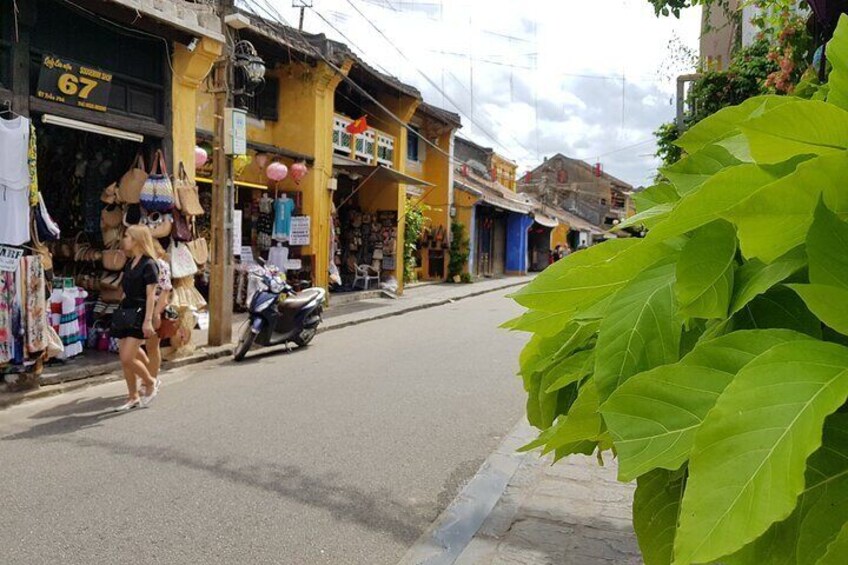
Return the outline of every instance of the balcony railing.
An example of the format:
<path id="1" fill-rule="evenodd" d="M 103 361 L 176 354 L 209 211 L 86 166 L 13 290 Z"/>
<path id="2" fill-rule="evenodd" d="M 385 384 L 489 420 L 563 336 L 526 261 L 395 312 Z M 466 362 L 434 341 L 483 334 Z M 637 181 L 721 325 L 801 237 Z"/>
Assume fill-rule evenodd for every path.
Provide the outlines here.
<path id="1" fill-rule="evenodd" d="M 368 164 L 380 164 L 390 168 L 394 167 L 395 138 L 375 128 L 369 128 L 361 134 L 350 134 L 346 129 L 354 120 L 336 113 L 333 124 L 333 148 L 335 153 Z"/>

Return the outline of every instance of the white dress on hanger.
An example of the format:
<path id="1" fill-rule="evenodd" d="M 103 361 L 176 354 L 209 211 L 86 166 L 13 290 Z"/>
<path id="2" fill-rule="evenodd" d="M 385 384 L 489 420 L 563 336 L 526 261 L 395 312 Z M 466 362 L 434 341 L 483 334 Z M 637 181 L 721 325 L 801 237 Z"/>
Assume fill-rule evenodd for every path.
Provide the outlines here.
<path id="1" fill-rule="evenodd" d="M 0 118 L 0 180 L 0 244 L 21 245 L 30 240 L 29 188 L 30 180 L 28 158 L 30 127 L 30 120 L 20 116 L 10 120 Z"/>

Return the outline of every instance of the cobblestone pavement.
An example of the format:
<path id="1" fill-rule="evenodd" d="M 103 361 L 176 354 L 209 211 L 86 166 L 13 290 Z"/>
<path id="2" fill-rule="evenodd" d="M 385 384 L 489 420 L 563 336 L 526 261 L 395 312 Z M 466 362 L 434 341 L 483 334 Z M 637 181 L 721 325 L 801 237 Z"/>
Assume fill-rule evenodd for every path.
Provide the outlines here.
<path id="1" fill-rule="evenodd" d="M 617 463 L 608 459 L 602 468 L 595 457 L 573 456 L 552 466 L 549 459 L 530 454 L 515 474 L 494 510 L 456 562 L 457 565 L 541 565 L 546 564 L 569 565 L 637 565 L 642 563 L 631 523 L 631 508 L 634 486 L 616 482 Z"/>

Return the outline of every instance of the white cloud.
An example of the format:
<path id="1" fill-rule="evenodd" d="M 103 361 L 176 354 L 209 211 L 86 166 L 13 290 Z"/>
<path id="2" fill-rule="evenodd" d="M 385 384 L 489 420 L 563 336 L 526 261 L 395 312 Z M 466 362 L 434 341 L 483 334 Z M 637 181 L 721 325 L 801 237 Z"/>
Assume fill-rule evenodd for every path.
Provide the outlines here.
<path id="1" fill-rule="evenodd" d="M 330 20 L 350 41 L 344 38 L 307 9 L 305 29 L 347 42 L 369 62 L 418 87 L 429 102 L 463 114 L 463 134 L 482 144 L 491 146 L 529 168 L 545 156 L 559 152 L 575 157 L 599 156 L 607 171 L 637 185 L 648 181 L 656 167 L 652 142 L 621 151 L 626 146 L 652 138 L 651 131 L 673 117 L 673 84 L 660 80 L 658 71 L 670 58 L 668 43 L 675 36 L 696 49 L 700 22 L 698 10 L 688 12 L 682 19 L 657 19 L 648 0 L 594 0 L 588 3 L 571 0 L 351 0 L 406 56 L 402 56 L 344 0 L 314 0 L 314 10 Z M 298 10 L 291 7 L 291 0 L 244 0 L 248 5 L 270 3 L 293 25 L 297 22 Z M 432 87 L 414 68 L 424 72 L 439 88 Z"/>

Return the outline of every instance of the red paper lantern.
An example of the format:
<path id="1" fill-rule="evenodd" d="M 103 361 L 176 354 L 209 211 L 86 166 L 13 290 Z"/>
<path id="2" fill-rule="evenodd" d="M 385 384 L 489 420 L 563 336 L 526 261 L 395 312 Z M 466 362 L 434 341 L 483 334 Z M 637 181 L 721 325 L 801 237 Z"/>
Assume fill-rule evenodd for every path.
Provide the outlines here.
<path id="1" fill-rule="evenodd" d="M 196 168 L 199 168 L 206 164 L 208 160 L 208 154 L 206 150 L 202 147 L 196 146 L 195 149 L 195 164 Z"/>
<path id="2" fill-rule="evenodd" d="M 307 165 L 303 162 L 299 162 L 292 165 L 291 170 L 292 179 L 298 184 L 307 175 L 308 171 Z"/>
<path id="3" fill-rule="evenodd" d="M 289 169 L 283 164 L 278 162 L 274 162 L 267 166 L 266 170 L 266 174 L 267 178 L 273 181 L 280 181 L 285 179 L 288 175 Z"/>

